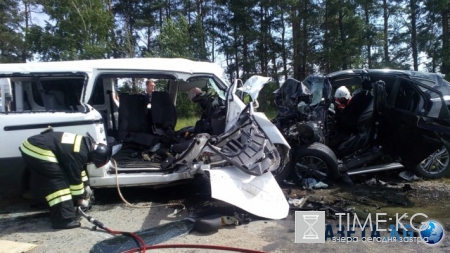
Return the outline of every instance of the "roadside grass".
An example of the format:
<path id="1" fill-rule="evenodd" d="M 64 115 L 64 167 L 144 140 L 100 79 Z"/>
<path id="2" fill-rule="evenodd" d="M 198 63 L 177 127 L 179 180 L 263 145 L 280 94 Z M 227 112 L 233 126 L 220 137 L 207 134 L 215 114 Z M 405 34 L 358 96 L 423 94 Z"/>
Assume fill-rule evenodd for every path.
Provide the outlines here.
<path id="1" fill-rule="evenodd" d="M 195 117 L 183 118 L 183 117 L 177 119 L 177 123 L 175 127 L 175 131 L 177 131 L 183 128 L 184 127 L 191 126 L 195 126 L 195 123 L 201 118 L 199 117 Z M 266 115 L 270 120 L 274 118 L 277 114 L 277 110 L 273 109 L 269 110 L 267 110 L 264 112 Z"/>
<path id="2" fill-rule="evenodd" d="M 183 128 L 184 127 L 191 126 L 195 126 L 196 121 L 200 118 L 198 117 L 193 117 L 189 118 L 179 118 L 177 119 L 177 123 L 175 127 L 175 131 L 177 131 Z"/>

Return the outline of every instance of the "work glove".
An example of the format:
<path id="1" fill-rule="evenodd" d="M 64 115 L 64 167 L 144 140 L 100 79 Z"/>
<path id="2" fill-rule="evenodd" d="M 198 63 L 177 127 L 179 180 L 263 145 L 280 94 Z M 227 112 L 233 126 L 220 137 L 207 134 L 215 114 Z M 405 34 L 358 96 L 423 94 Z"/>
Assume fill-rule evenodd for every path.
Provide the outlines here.
<path id="1" fill-rule="evenodd" d="M 82 199 L 78 201 L 78 205 L 81 209 L 84 213 L 85 212 L 91 209 L 92 207 L 92 205 L 90 201 L 85 199 Z"/>
<path id="2" fill-rule="evenodd" d="M 94 199 L 94 194 L 92 189 L 91 189 L 89 185 L 86 185 L 84 189 L 84 199 L 91 201 L 94 201 L 95 197 Z"/>

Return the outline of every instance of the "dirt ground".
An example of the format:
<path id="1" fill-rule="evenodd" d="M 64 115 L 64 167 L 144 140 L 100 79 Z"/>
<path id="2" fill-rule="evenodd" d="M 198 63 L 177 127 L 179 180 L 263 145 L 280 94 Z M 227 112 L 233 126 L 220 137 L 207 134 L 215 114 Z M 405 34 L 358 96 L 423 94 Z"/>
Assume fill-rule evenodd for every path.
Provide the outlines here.
<path id="1" fill-rule="evenodd" d="M 333 242 L 329 240 L 321 244 L 298 244 L 294 243 L 295 231 L 295 210 L 291 210 L 288 217 L 282 220 L 263 220 L 246 214 L 243 225 L 222 227 L 218 231 L 206 233 L 193 232 L 168 240 L 162 244 L 222 245 L 269 252 L 383 252 L 450 252 L 450 242 L 448 235 L 450 231 L 450 179 L 424 180 L 409 182 L 399 179 L 398 171 L 377 175 L 362 176 L 354 179 L 355 184 L 352 188 L 343 184 L 336 184 L 326 189 L 308 190 L 292 185 L 282 185 L 287 198 L 297 199 L 308 198 L 301 210 L 326 210 L 328 215 L 326 223 L 336 227 L 338 221 L 333 213 L 343 211 L 355 212 L 360 218 L 368 213 L 385 212 L 389 216 L 398 213 L 411 215 L 418 212 L 426 213 L 429 217 L 443 225 L 447 233 L 437 246 L 430 246 L 421 242 L 391 242 L 387 243 L 377 242 Z M 187 218 L 220 212 L 224 214 L 238 213 L 244 215 L 242 211 L 209 199 L 207 186 L 195 182 L 189 184 L 160 189 L 136 188 L 128 188 L 122 189 L 123 196 L 130 202 L 141 207 L 129 207 L 121 200 L 116 189 L 95 190 L 96 202 L 88 214 L 101 221 L 111 229 L 127 231 L 136 231 L 150 228 Z M 81 218 L 82 227 L 70 230 L 51 230 L 47 209 L 33 201 L 21 198 L 19 188 L 10 186 L 12 180 L 0 181 L 0 239 L 38 245 L 30 253 L 53 252 L 89 252 L 93 245 L 112 236 L 98 229 L 92 230 L 93 225 Z M 159 249 L 154 252 L 225 252 L 220 250 L 179 249 Z M 371 186 L 364 182 L 375 177 L 378 182 Z"/>

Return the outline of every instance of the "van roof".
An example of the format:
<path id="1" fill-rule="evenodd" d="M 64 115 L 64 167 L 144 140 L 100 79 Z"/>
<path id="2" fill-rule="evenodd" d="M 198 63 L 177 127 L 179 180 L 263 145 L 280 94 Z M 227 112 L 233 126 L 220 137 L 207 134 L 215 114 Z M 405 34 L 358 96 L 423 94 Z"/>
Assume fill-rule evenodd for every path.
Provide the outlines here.
<path id="1" fill-rule="evenodd" d="M 18 63 L 0 64 L 0 75 L 6 76 L 13 74 L 46 73 L 44 72 L 92 72 L 95 70 L 111 70 L 138 71 L 142 70 L 163 71 L 170 71 L 188 74 L 212 74 L 220 78 L 224 78 L 224 71 L 218 64 L 214 63 L 188 60 L 189 59 L 175 58 L 124 58 L 120 59 L 110 59 L 88 60 L 67 61 L 49 62 L 40 62 Z"/>

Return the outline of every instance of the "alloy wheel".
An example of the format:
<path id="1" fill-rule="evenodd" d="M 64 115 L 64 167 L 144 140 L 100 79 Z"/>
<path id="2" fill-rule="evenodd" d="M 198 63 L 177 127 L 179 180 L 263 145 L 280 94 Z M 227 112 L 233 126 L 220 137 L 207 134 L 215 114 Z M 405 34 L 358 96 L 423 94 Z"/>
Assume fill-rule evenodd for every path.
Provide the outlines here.
<path id="1" fill-rule="evenodd" d="M 305 179 L 310 177 L 315 178 L 321 180 L 321 181 L 326 180 L 327 176 L 328 167 L 326 163 L 321 159 L 317 157 L 313 156 L 304 156 L 296 160 L 295 167 L 295 172 L 298 178 L 300 178 Z"/>

